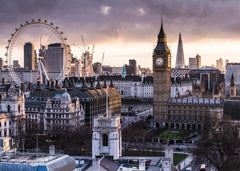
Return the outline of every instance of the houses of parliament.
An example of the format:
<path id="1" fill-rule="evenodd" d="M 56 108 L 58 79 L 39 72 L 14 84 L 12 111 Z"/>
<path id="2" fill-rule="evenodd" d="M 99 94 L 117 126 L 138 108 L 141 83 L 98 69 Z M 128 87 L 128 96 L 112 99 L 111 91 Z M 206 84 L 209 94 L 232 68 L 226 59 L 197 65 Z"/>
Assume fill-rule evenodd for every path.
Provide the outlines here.
<path id="1" fill-rule="evenodd" d="M 201 68 L 198 69 L 193 72 L 194 76 L 196 76 L 195 82 L 193 82 L 193 93 L 187 96 L 172 98 L 170 97 L 171 91 L 171 53 L 169 48 L 168 48 L 166 35 L 163 28 L 163 22 L 161 22 L 161 26 L 160 31 L 158 35 L 157 44 L 154 50 L 152 59 L 153 69 L 153 113 L 154 119 L 151 124 L 155 127 L 165 127 L 173 129 L 192 129 L 199 130 L 203 128 L 204 122 L 208 119 L 221 119 L 223 115 L 223 104 L 222 95 L 224 83 L 221 78 L 221 74 L 214 70 L 205 70 Z"/>

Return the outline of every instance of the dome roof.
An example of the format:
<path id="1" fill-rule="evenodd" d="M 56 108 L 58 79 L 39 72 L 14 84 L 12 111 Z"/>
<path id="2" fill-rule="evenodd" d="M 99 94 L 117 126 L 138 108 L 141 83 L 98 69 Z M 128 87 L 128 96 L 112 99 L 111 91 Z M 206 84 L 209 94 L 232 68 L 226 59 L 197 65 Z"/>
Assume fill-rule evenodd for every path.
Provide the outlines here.
<path id="1" fill-rule="evenodd" d="M 68 94 L 66 90 L 62 95 L 62 99 L 64 100 L 68 100 L 71 101 L 71 96 L 70 98 L 69 92 Z"/>

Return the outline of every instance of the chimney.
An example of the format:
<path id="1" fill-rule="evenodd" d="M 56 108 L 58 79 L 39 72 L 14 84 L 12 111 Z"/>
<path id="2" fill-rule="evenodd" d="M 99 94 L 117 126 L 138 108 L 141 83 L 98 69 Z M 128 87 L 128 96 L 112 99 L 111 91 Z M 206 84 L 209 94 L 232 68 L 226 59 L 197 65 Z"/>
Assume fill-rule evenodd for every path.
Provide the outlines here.
<path id="1" fill-rule="evenodd" d="M 51 81 L 47 80 L 47 84 L 46 89 L 49 89 L 50 87 L 50 82 Z"/>
<path id="2" fill-rule="evenodd" d="M 55 82 L 55 86 L 56 88 L 60 88 L 59 85 L 59 81 L 57 79 Z"/>
<path id="3" fill-rule="evenodd" d="M 32 83 L 30 81 L 28 84 L 28 88 L 31 92 L 32 90 Z"/>
<path id="4" fill-rule="evenodd" d="M 6 78 L 2 78 L 2 85 L 6 84 Z"/>
<path id="5" fill-rule="evenodd" d="M 91 83 L 90 90 L 94 90 L 95 89 L 94 86 L 94 81 L 92 79 Z"/>
<path id="6" fill-rule="evenodd" d="M 55 90 L 54 79 L 51 79 L 51 90 Z"/>
<path id="7" fill-rule="evenodd" d="M 98 82 L 96 86 L 96 89 L 101 89 L 102 88 L 101 83 L 99 78 L 98 81 Z"/>
<path id="8" fill-rule="evenodd" d="M 41 81 L 39 79 L 37 82 L 37 86 L 36 90 L 38 91 L 41 90 Z"/>
<path id="9" fill-rule="evenodd" d="M 74 79 L 71 79 L 71 87 L 75 87 Z"/>
<path id="10" fill-rule="evenodd" d="M 107 88 L 107 82 L 105 78 L 103 88 Z"/>
<path id="11" fill-rule="evenodd" d="M 110 87 L 114 87 L 113 80 L 111 78 Z"/>
<path id="12" fill-rule="evenodd" d="M 21 83 L 21 90 L 23 94 L 25 91 L 25 84 L 23 83 Z"/>

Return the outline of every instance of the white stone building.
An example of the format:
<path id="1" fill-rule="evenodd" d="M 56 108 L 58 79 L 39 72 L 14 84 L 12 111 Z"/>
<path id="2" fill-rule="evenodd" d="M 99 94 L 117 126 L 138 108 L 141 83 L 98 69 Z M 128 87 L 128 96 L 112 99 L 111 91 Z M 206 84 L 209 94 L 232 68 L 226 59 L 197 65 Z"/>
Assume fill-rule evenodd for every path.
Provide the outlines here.
<path id="1" fill-rule="evenodd" d="M 92 141 L 92 158 L 95 159 L 96 157 L 103 156 L 112 156 L 114 160 L 119 159 L 119 158 L 122 154 L 122 143 L 121 130 L 120 115 L 108 116 L 100 115 L 95 117 L 94 118 L 93 132 Z"/>
<path id="2" fill-rule="evenodd" d="M 13 89 L 14 85 L 11 85 L 8 91 L 0 93 L 0 133 L 1 137 L 11 137 L 16 135 L 17 131 L 16 129 L 18 121 L 19 120 L 22 118 L 25 118 L 25 101 L 24 94 L 19 90 Z"/>

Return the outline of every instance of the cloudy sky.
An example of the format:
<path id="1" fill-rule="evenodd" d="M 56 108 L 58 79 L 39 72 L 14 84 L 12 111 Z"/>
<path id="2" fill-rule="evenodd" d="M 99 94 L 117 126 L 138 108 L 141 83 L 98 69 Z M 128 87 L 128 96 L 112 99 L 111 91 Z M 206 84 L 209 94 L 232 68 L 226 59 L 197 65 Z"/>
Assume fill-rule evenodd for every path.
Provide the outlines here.
<path id="1" fill-rule="evenodd" d="M 185 63 L 188 64 L 188 58 L 200 54 L 202 57 L 202 64 L 216 64 L 216 58 L 230 59 L 230 62 L 240 62 L 240 2 L 237 0 L 7 0 L 0 0 L 0 56 L 4 55 L 7 42 L 16 27 L 28 20 L 41 18 L 52 22 L 61 28 L 68 39 L 68 43 L 72 46 L 73 53 L 79 58 L 80 52 L 79 47 L 83 47 L 81 35 L 83 35 L 88 46 L 95 44 L 95 48 L 94 61 L 101 61 L 101 57 L 103 52 L 105 53 L 104 65 L 109 64 L 115 66 L 120 66 L 128 62 L 128 59 L 136 59 L 138 64 L 144 67 L 151 67 L 153 47 L 155 47 L 160 26 L 161 17 L 163 17 L 164 23 L 164 28 L 167 35 L 168 44 L 171 50 L 173 67 L 175 65 L 178 35 L 181 31 L 184 45 Z"/>

